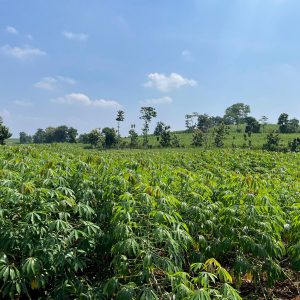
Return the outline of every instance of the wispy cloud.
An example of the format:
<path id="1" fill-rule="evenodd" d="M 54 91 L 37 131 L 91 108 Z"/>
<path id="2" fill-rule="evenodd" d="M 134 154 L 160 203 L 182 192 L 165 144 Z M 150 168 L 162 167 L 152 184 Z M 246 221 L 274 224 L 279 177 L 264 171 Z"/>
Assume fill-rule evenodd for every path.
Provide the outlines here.
<path id="1" fill-rule="evenodd" d="M 159 105 L 170 104 L 174 101 L 173 100 L 172 98 L 168 96 L 166 96 L 159 98 L 147 99 L 140 102 L 143 105 Z"/>
<path id="2" fill-rule="evenodd" d="M 10 119 L 11 115 L 11 114 L 7 109 L 4 109 L 0 110 L 0 117 L 1 117 L 5 120 L 6 120 Z"/>
<path id="3" fill-rule="evenodd" d="M 17 29 L 15 27 L 11 26 L 7 26 L 5 30 L 7 33 L 17 35 L 18 33 Z"/>
<path id="4" fill-rule="evenodd" d="M 183 59 L 189 62 L 194 61 L 194 58 L 192 54 L 189 50 L 186 49 L 181 52 L 181 57 L 182 55 Z"/>
<path id="5" fill-rule="evenodd" d="M 14 47 L 7 44 L 1 47 L 0 46 L 0 51 L 6 55 L 21 60 L 26 60 L 31 59 L 35 57 L 38 57 L 46 55 L 46 52 L 43 51 L 38 48 L 34 48 L 30 46 Z"/>
<path id="6" fill-rule="evenodd" d="M 74 80 L 74 79 L 62 76 L 56 76 L 54 77 L 45 77 L 43 78 L 39 81 L 34 84 L 35 87 L 40 89 L 49 90 L 56 90 L 60 88 L 64 85 L 66 84 L 68 85 L 72 85 L 76 84 L 76 80 Z"/>
<path id="7" fill-rule="evenodd" d="M 185 78 L 177 73 L 172 73 L 168 76 L 162 73 L 151 73 L 149 74 L 148 75 L 149 81 L 145 83 L 144 84 L 145 87 L 155 88 L 159 90 L 164 92 L 179 88 L 183 86 L 196 86 L 197 84 L 196 80 Z"/>
<path id="8" fill-rule="evenodd" d="M 121 108 L 122 106 L 121 104 L 114 100 L 109 100 L 101 99 L 91 100 L 87 95 L 80 93 L 72 93 L 70 94 L 63 96 L 65 97 L 60 97 L 52 100 L 53 103 L 65 104 L 74 105 L 72 104 L 77 104 L 89 107 L 110 108 Z"/>
<path id="9" fill-rule="evenodd" d="M 30 34 L 26 34 L 25 37 L 29 40 L 33 40 L 33 36 Z"/>
<path id="10" fill-rule="evenodd" d="M 79 41 L 86 41 L 88 39 L 88 35 L 84 33 L 74 33 L 69 31 L 66 31 L 62 32 L 62 35 L 66 38 L 70 40 Z"/>
<path id="11" fill-rule="evenodd" d="M 17 106 L 26 107 L 32 107 L 33 105 L 33 103 L 29 101 L 20 100 L 17 100 L 13 101 L 13 104 Z"/>
<path id="12" fill-rule="evenodd" d="M 32 35 L 28 33 L 29 34 L 23 34 L 18 31 L 15 27 L 11 26 L 6 26 L 5 30 L 7 34 L 8 33 L 14 35 L 18 35 L 24 37 L 29 40 L 31 40 L 29 41 L 33 40 L 33 36 Z"/>

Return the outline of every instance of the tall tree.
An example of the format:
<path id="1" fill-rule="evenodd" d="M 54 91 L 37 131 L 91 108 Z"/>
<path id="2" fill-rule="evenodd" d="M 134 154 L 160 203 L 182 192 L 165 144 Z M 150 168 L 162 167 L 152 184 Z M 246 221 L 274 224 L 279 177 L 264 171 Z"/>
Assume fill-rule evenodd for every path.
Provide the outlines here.
<path id="1" fill-rule="evenodd" d="M 192 146 L 194 146 L 199 147 L 203 145 L 204 141 L 204 135 L 202 131 L 198 128 L 196 128 L 193 133 L 192 138 Z"/>
<path id="2" fill-rule="evenodd" d="M 290 119 L 288 123 L 288 132 L 290 133 L 294 133 L 298 132 L 299 128 L 299 120 L 295 118 L 291 119 Z"/>
<path id="3" fill-rule="evenodd" d="M 20 144 L 27 144 L 32 143 L 32 137 L 24 132 L 20 132 L 19 134 L 19 138 Z"/>
<path id="4" fill-rule="evenodd" d="M 67 142 L 72 143 L 76 143 L 76 138 L 78 134 L 78 133 L 77 129 L 73 128 L 74 127 L 69 127 L 67 131 L 68 136 L 67 138 Z"/>
<path id="5" fill-rule="evenodd" d="M 134 148 L 138 147 L 138 135 L 134 128 L 136 126 L 131 125 L 131 129 L 129 130 L 130 144 L 129 143 L 130 148 Z"/>
<path id="6" fill-rule="evenodd" d="M 223 147 L 224 145 L 224 141 L 226 137 L 229 133 L 229 128 L 223 123 L 215 128 L 214 129 L 214 143 L 216 147 Z"/>
<path id="7" fill-rule="evenodd" d="M 287 113 L 283 113 L 279 116 L 277 124 L 279 125 L 279 132 L 282 133 L 294 133 L 298 131 L 299 127 L 299 120 L 295 118 L 291 119 L 289 119 L 289 117 Z"/>
<path id="8" fill-rule="evenodd" d="M 33 142 L 37 144 L 45 143 L 46 141 L 46 135 L 44 130 L 40 128 L 39 128 L 33 136 Z"/>
<path id="9" fill-rule="evenodd" d="M 237 125 L 237 129 L 239 125 L 244 122 L 245 118 L 247 117 L 250 112 L 250 106 L 243 103 L 237 103 L 232 105 L 225 110 L 224 118 L 224 122 L 227 124 L 233 124 Z"/>
<path id="10" fill-rule="evenodd" d="M 68 142 L 69 143 L 76 143 L 77 129 L 64 125 L 60 125 L 62 126 L 54 127 L 48 127 L 44 130 L 42 129 L 38 129 L 34 135 L 33 138 L 33 142 L 36 143 L 64 143 Z"/>
<path id="11" fill-rule="evenodd" d="M 265 132 L 265 128 L 268 123 L 268 117 L 264 115 L 259 119 L 259 121 L 262 127 L 262 131 Z"/>
<path id="12" fill-rule="evenodd" d="M 185 125 L 186 127 L 189 132 L 193 131 L 196 126 L 196 124 L 195 119 L 199 117 L 197 116 L 200 115 L 196 112 L 191 113 L 193 114 L 186 114 L 185 117 Z"/>
<path id="13" fill-rule="evenodd" d="M 1 115 L 0 117 L 0 144 L 3 145 L 5 144 L 5 140 L 11 137 L 12 135 L 9 131 L 8 127 L 4 126 L 3 121 Z"/>
<path id="14" fill-rule="evenodd" d="M 213 126 L 213 121 L 211 117 L 209 115 L 205 114 L 201 114 L 198 116 L 197 123 L 197 128 L 201 130 L 202 132 L 206 132 L 209 128 Z"/>
<path id="15" fill-rule="evenodd" d="M 223 123 L 224 121 L 222 117 L 218 116 L 211 116 L 210 118 L 212 122 L 212 126 L 217 126 Z"/>
<path id="16" fill-rule="evenodd" d="M 246 133 L 259 133 L 261 124 L 253 117 L 249 116 L 245 118 L 246 125 L 245 130 Z"/>
<path id="17" fill-rule="evenodd" d="M 167 147 L 171 146 L 171 137 L 170 126 L 166 125 L 163 122 L 162 129 L 160 133 L 160 145 L 163 147 Z"/>
<path id="18" fill-rule="evenodd" d="M 84 134 L 80 134 L 78 138 L 78 141 L 79 143 L 88 144 L 90 143 L 89 138 L 89 133 L 82 133 Z"/>
<path id="19" fill-rule="evenodd" d="M 117 136 L 116 132 L 114 128 L 105 127 L 104 129 L 103 127 L 102 133 L 104 136 L 104 145 L 106 148 L 110 148 L 114 147 L 117 143 Z"/>
<path id="20" fill-rule="evenodd" d="M 281 113 L 278 119 L 277 125 L 278 123 L 279 127 L 279 131 L 282 133 L 287 133 L 288 131 L 288 121 L 289 115 L 286 113 Z"/>
<path id="21" fill-rule="evenodd" d="M 162 132 L 163 131 L 165 126 L 167 126 L 162 122 L 157 122 L 155 129 L 153 134 L 156 136 L 160 136 Z"/>
<path id="22" fill-rule="evenodd" d="M 157 115 L 155 108 L 151 107 L 141 107 L 140 112 L 141 114 L 140 119 L 144 120 L 144 123 L 142 131 L 143 133 L 143 144 L 144 146 L 148 146 L 148 139 L 149 125 L 153 117 L 154 119 Z"/>
<path id="23" fill-rule="evenodd" d="M 61 143 L 69 141 L 68 140 L 68 132 L 69 128 L 65 125 L 60 125 L 62 126 L 59 126 L 54 129 L 54 133 L 53 140 L 55 142 Z"/>
<path id="24" fill-rule="evenodd" d="M 45 143 L 51 143 L 56 142 L 55 137 L 55 127 L 50 127 L 52 126 L 48 127 L 45 130 Z"/>
<path id="25" fill-rule="evenodd" d="M 101 134 L 101 130 L 97 128 L 98 129 L 94 129 L 89 133 L 88 134 L 88 140 L 89 142 L 93 147 L 98 146 L 102 147 L 103 143 L 103 135 Z"/>
<path id="26" fill-rule="evenodd" d="M 124 114 L 125 116 L 125 114 L 123 110 L 118 110 L 117 113 L 116 121 L 118 122 L 117 129 L 118 136 L 120 137 L 120 122 L 123 122 L 125 118 Z"/>

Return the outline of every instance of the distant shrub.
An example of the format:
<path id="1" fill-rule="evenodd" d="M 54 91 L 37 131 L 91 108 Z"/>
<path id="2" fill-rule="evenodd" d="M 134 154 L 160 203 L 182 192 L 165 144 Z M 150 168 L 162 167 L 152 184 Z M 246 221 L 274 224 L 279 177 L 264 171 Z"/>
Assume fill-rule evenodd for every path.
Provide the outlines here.
<path id="1" fill-rule="evenodd" d="M 267 135 L 267 140 L 266 144 L 263 145 L 263 149 L 271 151 L 277 151 L 279 150 L 279 146 L 280 138 L 278 134 L 274 132 L 272 132 Z"/>
<path id="2" fill-rule="evenodd" d="M 300 152 L 300 138 L 296 138 L 294 139 L 288 143 L 288 147 L 291 152 Z"/>

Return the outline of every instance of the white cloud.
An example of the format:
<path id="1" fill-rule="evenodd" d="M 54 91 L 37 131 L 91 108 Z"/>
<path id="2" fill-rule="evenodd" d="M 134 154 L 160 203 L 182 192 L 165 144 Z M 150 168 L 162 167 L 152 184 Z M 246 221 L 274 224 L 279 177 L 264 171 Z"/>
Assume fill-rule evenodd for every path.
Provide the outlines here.
<path id="1" fill-rule="evenodd" d="M 60 82 L 72 85 L 76 84 L 77 82 L 76 80 L 68 77 L 60 76 L 56 76 L 57 80 L 61 81 Z"/>
<path id="2" fill-rule="evenodd" d="M 18 30 L 15 27 L 11 26 L 7 26 L 5 29 L 6 32 L 13 35 L 18 35 L 20 34 Z M 30 34 L 24 34 L 23 36 L 23 34 L 21 35 L 31 41 L 32 39 L 33 41 L 33 36 Z"/>
<path id="3" fill-rule="evenodd" d="M 62 32 L 62 35 L 66 38 L 70 40 L 81 41 L 86 41 L 88 39 L 88 35 L 84 33 L 75 33 L 67 31 L 63 31 L 65 32 Z"/>
<path id="4" fill-rule="evenodd" d="M 7 33 L 17 35 L 18 33 L 18 31 L 12 26 L 7 26 L 5 30 L 6 30 Z"/>
<path id="5" fill-rule="evenodd" d="M 164 92 L 179 88 L 186 85 L 189 86 L 196 86 L 197 84 L 196 80 L 185 78 L 179 74 L 175 73 L 171 73 L 168 77 L 164 74 L 160 73 L 151 73 L 149 74 L 148 75 L 149 81 L 144 84 L 145 87 L 149 87 L 158 89 L 159 90 Z"/>
<path id="6" fill-rule="evenodd" d="M 31 59 L 35 57 L 46 55 L 47 54 L 43 51 L 37 48 L 29 47 L 31 46 L 14 47 L 7 45 L 7 44 L 1 47 L 0 48 L 1 52 L 7 55 L 15 58 L 20 60 L 24 60 Z"/>
<path id="7" fill-rule="evenodd" d="M 163 96 L 165 97 L 151 99 L 147 99 L 143 101 L 141 101 L 141 104 L 144 105 L 155 105 L 170 104 L 174 101 L 173 100 L 172 98 L 168 96 Z"/>
<path id="8" fill-rule="evenodd" d="M 32 102 L 28 101 L 19 100 L 15 100 L 14 102 L 13 100 L 13 104 L 17 105 L 18 106 L 25 107 L 29 107 L 33 106 Z"/>
<path id="9" fill-rule="evenodd" d="M 80 93 L 72 93 L 70 94 L 63 96 L 65 97 L 60 97 L 56 99 L 53 99 L 52 102 L 56 103 L 73 105 L 71 104 L 79 104 L 85 106 L 91 107 L 108 108 L 121 108 L 122 106 L 117 101 L 113 100 L 109 100 L 101 99 L 91 100 L 87 95 Z"/>
<path id="10" fill-rule="evenodd" d="M 35 83 L 34 86 L 37 88 L 48 90 L 54 90 L 58 89 L 63 85 L 65 84 L 72 85 L 76 84 L 76 80 L 74 80 L 74 79 L 62 76 L 57 76 L 53 77 L 45 77 L 40 80 L 40 81 Z"/>

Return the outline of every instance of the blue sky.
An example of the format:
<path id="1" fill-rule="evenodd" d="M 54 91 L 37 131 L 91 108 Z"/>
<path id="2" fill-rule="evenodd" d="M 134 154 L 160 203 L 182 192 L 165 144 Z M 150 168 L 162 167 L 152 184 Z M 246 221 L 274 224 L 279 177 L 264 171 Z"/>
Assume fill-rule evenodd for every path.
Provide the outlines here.
<path id="1" fill-rule="evenodd" d="M 252 115 L 258 118 L 266 114 L 271 122 L 276 122 L 280 113 L 285 112 L 292 117 L 300 118 L 300 0 L 104 0 L 51 0 L 46 1 L 30 0 L 0 0 L 0 114 L 15 136 L 21 131 L 33 134 L 37 129 L 65 124 L 76 128 L 81 132 L 104 126 L 116 126 L 116 112 L 119 108 L 125 111 L 125 121 L 122 125 L 122 133 L 126 134 L 133 122 L 140 128 L 139 111 L 141 106 L 155 106 L 159 116 L 152 122 L 163 121 L 173 129 L 184 129 L 184 114 L 195 112 L 222 115 L 227 107 L 237 102 L 243 102 L 250 105 Z"/>

